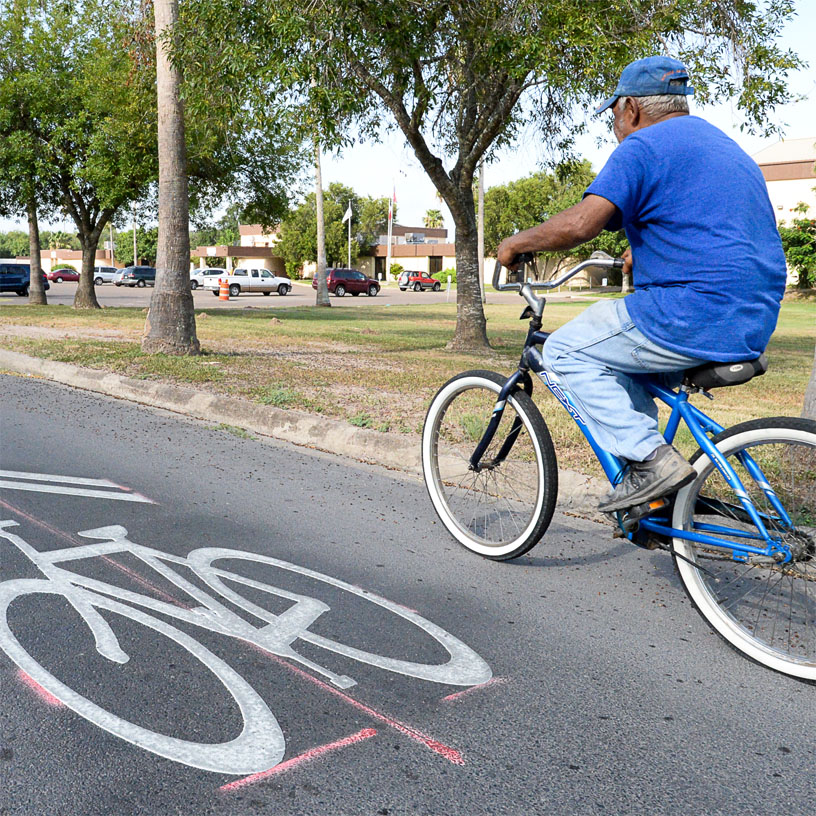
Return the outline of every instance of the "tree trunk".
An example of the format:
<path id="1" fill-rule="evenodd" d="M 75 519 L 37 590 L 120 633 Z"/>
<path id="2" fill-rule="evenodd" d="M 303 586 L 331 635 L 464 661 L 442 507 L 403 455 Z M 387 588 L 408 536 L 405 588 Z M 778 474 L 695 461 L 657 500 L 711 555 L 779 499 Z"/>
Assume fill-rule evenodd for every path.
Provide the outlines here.
<path id="1" fill-rule="evenodd" d="M 95 270 L 96 255 L 98 244 L 104 224 L 102 221 L 102 227 L 89 229 L 87 225 L 78 225 L 80 230 L 78 234 L 82 249 L 82 261 L 79 281 L 75 295 L 73 307 L 77 309 L 97 309 L 101 308 L 97 299 L 93 282 Z"/>
<path id="2" fill-rule="evenodd" d="M 159 179 L 157 265 L 156 281 L 142 339 L 142 350 L 146 353 L 164 353 L 176 355 L 199 354 L 200 346 L 196 334 L 194 303 L 190 284 L 189 203 L 183 105 L 180 94 L 181 74 L 171 62 L 165 48 L 165 41 L 172 33 L 178 21 L 178 0 L 154 0 L 157 59 L 158 143 Z"/>
<path id="3" fill-rule="evenodd" d="M 485 257 L 484 242 L 484 196 L 485 192 L 484 185 L 484 162 L 480 162 L 479 166 L 478 193 L 477 234 L 478 260 L 478 271 L 480 288 L 480 292 L 482 303 L 486 303 L 486 287 L 484 277 L 484 261 Z"/>
<path id="4" fill-rule="evenodd" d="M 319 142 L 315 140 L 314 148 L 315 152 L 315 195 L 317 230 L 317 267 L 316 271 L 317 279 L 316 299 L 315 306 L 331 307 L 327 285 L 327 268 L 325 244 L 325 228 L 323 204 L 323 192 Z"/>
<path id="5" fill-rule="evenodd" d="M 816 351 L 814 354 L 814 362 L 809 381 L 805 391 L 802 417 L 810 419 L 816 420 Z"/>
<path id="6" fill-rule="evenodd" d="M 476 218 L 472 218 L 462 223 L 456 218 L 457 313 L 457 321 L 454 336 L 448 345 L 448 349 L 463 352 L 479 352 L 490 348 L 486 332 L 486 321 L 483 308 L 479 280 L 478 248 L 477 231 L 473 222 Z"/>
<path id="7" fill-rule="evenodd" d="M 29 305 L 48 305 L 43 283 L 40 241 L 36 200 L 32 196 L 27 203 L 27 212 L 29 232 L 30 277 L 29 288 Z"/>
<path id="8" fill-rule="evenodd" d="M 628 294 L 631 290 L 631 273 L 623 273 L 622 277 L 621 294 Z"/>

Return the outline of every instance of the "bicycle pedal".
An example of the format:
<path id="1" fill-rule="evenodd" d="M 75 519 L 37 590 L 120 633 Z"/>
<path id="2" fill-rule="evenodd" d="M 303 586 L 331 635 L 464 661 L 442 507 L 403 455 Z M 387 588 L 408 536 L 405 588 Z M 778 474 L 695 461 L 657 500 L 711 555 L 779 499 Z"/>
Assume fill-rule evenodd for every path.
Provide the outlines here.
<path id="1" fill-rule="evenodd" d="M 661 498 L 640 504 L 628 509 L 619 519 L 619 524 L 624 533 L 634 533 L 639 529 L 639 525 L 640 520 L 659 510 L 663 509 L 669 506 L 670 502 L 665 498 Z"/>

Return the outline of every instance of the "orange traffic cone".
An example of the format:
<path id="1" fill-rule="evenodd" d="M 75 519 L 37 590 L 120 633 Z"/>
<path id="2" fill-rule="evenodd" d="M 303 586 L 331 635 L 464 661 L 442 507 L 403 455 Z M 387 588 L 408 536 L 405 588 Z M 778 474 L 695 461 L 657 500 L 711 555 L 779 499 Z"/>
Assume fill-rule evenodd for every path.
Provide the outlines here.
<path id="1" fill-rule="evenodd" d="M 219 279 L 219 300 L 229 301 L 229 292 L 228 281 L 225 279 Z"/>

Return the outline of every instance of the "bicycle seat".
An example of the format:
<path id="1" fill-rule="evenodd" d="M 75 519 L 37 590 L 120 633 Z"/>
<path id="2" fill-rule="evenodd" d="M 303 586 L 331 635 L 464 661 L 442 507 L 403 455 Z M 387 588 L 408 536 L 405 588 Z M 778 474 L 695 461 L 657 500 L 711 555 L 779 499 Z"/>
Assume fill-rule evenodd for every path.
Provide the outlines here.
<path id="1" fill-rule="evenodd" d="M 715 387 L 723 387 L 739 385 L 765 373 L 768 367 L 767 357 L 763 354 L 756 359 L 732 363 L 709 362 L 686 371 L 684 376 L 683 385 L 708 390 Z"/>

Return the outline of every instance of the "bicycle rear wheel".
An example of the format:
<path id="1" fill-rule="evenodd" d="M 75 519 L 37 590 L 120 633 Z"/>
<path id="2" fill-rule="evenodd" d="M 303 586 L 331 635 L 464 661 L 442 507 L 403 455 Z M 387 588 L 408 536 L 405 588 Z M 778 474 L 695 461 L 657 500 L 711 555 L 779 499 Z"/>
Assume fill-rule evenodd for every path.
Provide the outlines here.
<path id="1" fill-rule="evenodd" d="M 693 604 L 714 630 L 742 654 L 767 667 L 801 679 L 816 681 L 816 422 L 793 418 L 772 418 L 743 423 L 721 433 L 712 440 L 734 468 L 770 534 L 792 549 L 793 560 L 783 565 L 763 556 L 750 556 L 744 561 L 733 560 L 732 551 L 675 538 L 673 545 L 678 573 Z M 704 532 L 760 547 L 764 546 L 737 495 L 706 455 L 699 451 L 691 461 L 698 473 L 696 480 L 679 492 L 675 505 L 673 527 L 689 530 L 703 526 L 721 528 L 721 533 Z M 749 475 L 745 455 L 756 463 L 793 523 L 786 525 L 769 499 L 767 485 Z"/>
<path id="2" fill-rule="evenodd" d="M 547 528 L 553 515 L 557 494 L 557 470 L 555 452 L 546 424 L 530 396 L 519 390 L 508 398 L 499 428 L 482 458 L 482 468 L 478 473 L 470 468 L 469 459 L 487 428 L 506 378 L 494 372 L 477 370 L 463 373 L 453 378 L 440 389 L 430 405 L 423 428 L 422 453 L 424 479 L 434 508 L 448 531 L 464 546 L 474 552 L 495 560 L 511 559 L 525 553 L 537 543 Z M 516 434 L 515 442 L 502 462 L 495 459 L 510 434 Z"/>

